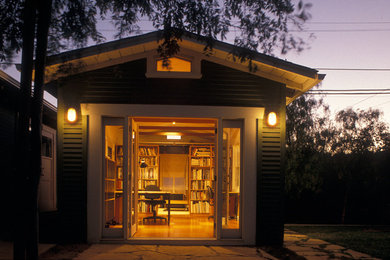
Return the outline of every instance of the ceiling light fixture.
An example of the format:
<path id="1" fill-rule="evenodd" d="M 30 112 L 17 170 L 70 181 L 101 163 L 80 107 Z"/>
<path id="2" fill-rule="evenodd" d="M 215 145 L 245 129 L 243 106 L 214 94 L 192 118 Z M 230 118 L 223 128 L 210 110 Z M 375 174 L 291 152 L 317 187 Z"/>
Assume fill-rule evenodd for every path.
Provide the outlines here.
<path id="1" fill-rule="evenodd" d="M 179 135 L 167 135 L 167 139 L 170 140 L 181 140 L 181 136 Z"/>

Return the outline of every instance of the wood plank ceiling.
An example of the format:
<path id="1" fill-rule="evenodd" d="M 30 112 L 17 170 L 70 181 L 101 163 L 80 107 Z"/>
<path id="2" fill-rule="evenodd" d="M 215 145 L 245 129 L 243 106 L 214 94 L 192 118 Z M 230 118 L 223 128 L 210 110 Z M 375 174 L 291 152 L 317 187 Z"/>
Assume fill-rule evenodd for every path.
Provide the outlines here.
<path id="1" fill-rule="evenodd" d="M 136 123 L 141 144 L 142 143 L 175 145 L 202 144 L 209 144 L 215 142 L 217 121 L 213 119 L 185 118 L 142 118 L 134 118 L 134 122 Z M 180 139 L 171 140 L 166 138 L 168 135 L 173 136 L 180 136 Z"/>

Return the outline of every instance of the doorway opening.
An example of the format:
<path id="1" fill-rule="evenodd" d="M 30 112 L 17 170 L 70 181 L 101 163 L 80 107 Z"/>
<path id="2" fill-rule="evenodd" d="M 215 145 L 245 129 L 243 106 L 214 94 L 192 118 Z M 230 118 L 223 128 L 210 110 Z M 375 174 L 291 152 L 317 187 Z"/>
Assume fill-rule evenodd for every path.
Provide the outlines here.
<path id="1" fill-rule="evenodd" d="M 217 120 L 201 118 L 160 118 L 140 117 L 129 119 L 129 158 L 133 167 L 129 167 L 128 198 L 130 211 L 127 216 L 130 228 L 129 237 L 138 238 L 215 238 L 216 184 L 216 166 Z"/>

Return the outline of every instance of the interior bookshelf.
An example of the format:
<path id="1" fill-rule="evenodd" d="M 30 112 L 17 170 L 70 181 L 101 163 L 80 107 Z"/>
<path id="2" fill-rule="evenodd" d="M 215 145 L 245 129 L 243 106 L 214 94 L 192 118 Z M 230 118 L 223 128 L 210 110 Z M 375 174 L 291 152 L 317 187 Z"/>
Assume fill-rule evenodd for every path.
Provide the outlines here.
<path id="1" fill-rule="evenodd" d="M 145 190 L 145 187 L 149 185 L 154 185 L 159 186 L 159 145 L 140 145 L 138 150 L 139 164 L 145 163 L 147 167 L 143 168 L 139 167 L 139 171 L 138 188 L 140 190 Z"/>
<path id="2" fill-rule="evenodd" d="M 117 145 L 115 150 L 116 168 L 116 190 L 118 190 L 122 191 L 123 189 L 123 146 L 121 145 Z"/>
<path id="3" fill-rule="evenodd" d="M 115 186 L 116 181 L 115 176 L 115 161 L 114 161 L 110 159 L 106 158 L 106 164 L 105 183 L 105 200 L 106 202 L 115 200 L 115 195 L 116 191 Z"/>
<path id="4" fill-rule="evenodd" d="M 208 191 L 208 187 L 213 188 L 212 182 L 214 174 L 214 159 L 215 155 L 214 146 L 210 145 L 199 146 L 192 145 L 189 150 L 190 162 L 189 200 L 190 206 L 190 212 L 197 214 L 208 214 L 212 212 L 210 204 L 210 195 Z"/>

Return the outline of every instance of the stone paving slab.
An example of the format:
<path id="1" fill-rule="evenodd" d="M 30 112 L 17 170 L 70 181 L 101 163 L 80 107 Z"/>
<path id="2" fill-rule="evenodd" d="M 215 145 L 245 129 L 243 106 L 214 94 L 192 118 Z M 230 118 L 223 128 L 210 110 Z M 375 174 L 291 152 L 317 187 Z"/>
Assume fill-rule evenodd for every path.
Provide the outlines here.
<path id="1" fill-rule="evenodd" d="M 364 253 L 359 252 L 349 249 L 348 249 L 343 252 L 351 256 L 352 258 L 357 259 L 372 259 L 374 258 L 369 255 Z"/>
<path id="2" fill-rule="evenodd" d="M 341 246 L 331 244 L 325 241 L 318 239 L 309 238 L 308 236 L 300 234 L 290 230 L 286 230 L 284 237 L 284 246 L 288 249 L 295 252 L 297 255 L 305 257 L 308 260 L 312 260 L 339 259 L 377 259 L 366 254 L 349 249 L 347 249 Z"/>
<path id="3" fill-rule="evenodd" d="M 333 251 L 340 250 L 345 250 L 345 248 L 341 246 L 337 245 L 329 244 L 323 249 L 327 250 L 331 250 Z"/>

